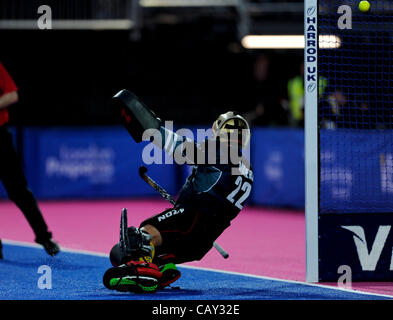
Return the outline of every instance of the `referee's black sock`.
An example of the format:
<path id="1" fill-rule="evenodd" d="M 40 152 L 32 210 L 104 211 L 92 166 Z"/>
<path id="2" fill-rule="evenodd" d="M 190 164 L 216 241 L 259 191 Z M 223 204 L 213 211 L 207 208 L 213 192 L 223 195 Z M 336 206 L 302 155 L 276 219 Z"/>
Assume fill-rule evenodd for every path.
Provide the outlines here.
<path id="1" fill-rule="evenodd" d="M 60 247 L 56 242 L 52 240 L 52 234 L 48 231 L 48 227 L 40 210 L 32 192 L 28 188 L 24 188 L 13 193 L 9 194 L 9 198 L 17 205 L 24 215 L 34 232 L 36 237 L 35 242 L 43 246 L 45 250 L 50 256 L 54 256 L 60 251 Z"/>
<path id="2" fill-rule="evenodd" d="M 52 234 L 48 231 L 48 227 L 40 210 L 38 206 L 37 202 L 32 193 L 27 187 L 23 188 L 16 189 L 9 193 L 9 197 L 18 207 L 24 215 L 35 234 L 36 238 L 36 242 L 39 243 L 52 238 Z"/>

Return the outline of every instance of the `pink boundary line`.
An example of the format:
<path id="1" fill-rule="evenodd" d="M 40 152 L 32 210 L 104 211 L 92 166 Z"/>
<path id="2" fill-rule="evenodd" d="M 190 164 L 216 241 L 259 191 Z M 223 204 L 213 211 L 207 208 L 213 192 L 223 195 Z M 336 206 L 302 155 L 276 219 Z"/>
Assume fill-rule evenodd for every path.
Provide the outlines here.
<path id="1" fill-rule="evenodd" d="M 185 264 L 187 265 L 255 275 L 295 281 L 305 281 L 305 227 L 304 212 L 274 209 L 266 209 L 250 207 L 244 209 L 231 225 L 216 241 L 230 253 L 229 259 L 224 259 L 213 249 L 200 261 Z M 100 253 L 108 253 L 113 244 L 118 241 L 120 214 L 122 207 L 128 208 L 130 225 L 138 225 L 142 220 L 162 211 L 168 207 L 168 203 L 161 200 L 101 200 L 97 201 L 41 201 L 40 205 L 46 220 L 56 240 L 64 247 L 79 250 L 85 250 Z M 15 205 L 8 201 L 0 201 L 0 237 L 6 239 L 27 242 L 34 242 L 34 236 L 26 221 Z M 393 283 L 352 283 L 352 289 L 367 292 L 388 295 L 393 295 Z"/>

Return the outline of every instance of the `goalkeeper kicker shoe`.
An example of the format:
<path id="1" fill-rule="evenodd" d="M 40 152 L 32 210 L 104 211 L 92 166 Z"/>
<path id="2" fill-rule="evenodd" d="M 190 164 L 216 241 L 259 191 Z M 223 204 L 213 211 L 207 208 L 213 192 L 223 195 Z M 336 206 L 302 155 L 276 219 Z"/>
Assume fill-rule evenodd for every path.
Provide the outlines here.
<path id="1" fill-rule="evenodd" d="M 160 280 L 162 276 L 162 274 L 159 269 L 155 264 L 142 261 L 130 261 L 117 267 L 114 267 L 107 270 L 104 275 L 103 280 L 104 285 L 109 289 L 123 292 L 146 293 L 154 293 L 158 289 Z"/>
<path id="2" fill-rule="evenodd" d="M 158 287 L 160 289 L 162 289 L 171 284 L 180 278 L 181 274 L 179 270 L 177 269 L 175 264 L 171 263 L 169 263 L 159 267 L 160 270 L 162 274 L 162 276 L 160 279 Z"/>

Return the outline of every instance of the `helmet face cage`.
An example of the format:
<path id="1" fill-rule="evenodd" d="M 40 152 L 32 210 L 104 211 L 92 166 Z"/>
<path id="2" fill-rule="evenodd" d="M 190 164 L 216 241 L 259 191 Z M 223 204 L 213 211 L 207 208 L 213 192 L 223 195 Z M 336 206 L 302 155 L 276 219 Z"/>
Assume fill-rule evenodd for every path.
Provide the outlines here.
<path id="1" fill-rule="evenodd" d="M 213 127 L 214 136 L 216 137 L 220 136 L 220 138 L 226 140 L 230 142 L 235 142 L 240 145 L 244 148 L 248 145 L 251 135 L 249 126 L 246 120 L 241 116 L 231 111 L 220 115 L 218 119 L 214 122 Z M 236 137 L 234 135 L 237 133 Z"/>

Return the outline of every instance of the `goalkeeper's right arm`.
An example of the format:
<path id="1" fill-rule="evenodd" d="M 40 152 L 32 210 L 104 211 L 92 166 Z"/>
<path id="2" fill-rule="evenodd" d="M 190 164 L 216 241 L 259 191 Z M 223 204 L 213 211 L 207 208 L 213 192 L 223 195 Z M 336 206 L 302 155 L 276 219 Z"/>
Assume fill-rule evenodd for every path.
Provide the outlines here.
<path id="1" fill-rule="evenodd" d="M 159 130 L 156 130 L 150 140 L 154 144 L 165 151 L 166 153 L 175 158 L 175 159 L 178 164 L 182 164 L 184 163 L 192 165 L 196 164 L 198 159 L 204 158 L 204 151 L 200 144 L 197 143 L 192 139 L 181 136 L 174 132 L 162 126 L 161 126 Z"/>

